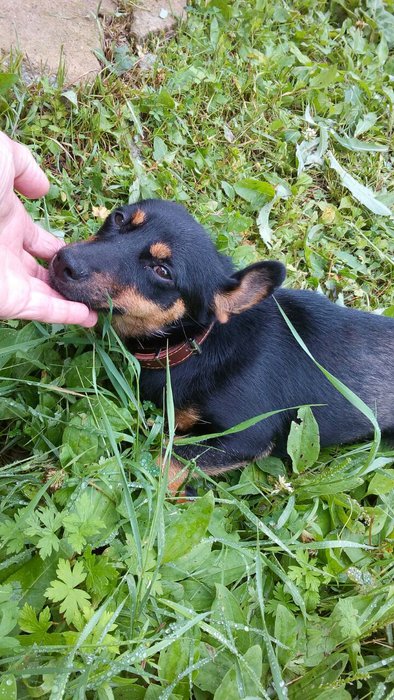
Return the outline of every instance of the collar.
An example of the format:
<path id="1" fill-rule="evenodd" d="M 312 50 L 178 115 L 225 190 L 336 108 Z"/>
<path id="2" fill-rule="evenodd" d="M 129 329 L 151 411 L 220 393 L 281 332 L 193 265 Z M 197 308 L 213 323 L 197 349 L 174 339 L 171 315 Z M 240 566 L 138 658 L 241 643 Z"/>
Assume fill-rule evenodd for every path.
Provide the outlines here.
<path id="1" fill-rule="evenodd" d="M 193 338 L 188 338 L 184 341 L 175 345 L 169 345 L 157 351 L 147 352 L 142 353 L 138 352 L 133 353 L 138 360 L 142 368 L 159 370 L 166 369 L 168 359 L 169 366 L 170 368 L 180 364 L 192 356 L 202 354 L 201 346 L 212 330 L 214 323 L 211 323 L 209 327 L 205 328 L 202 332 L 198 334 Z"/>

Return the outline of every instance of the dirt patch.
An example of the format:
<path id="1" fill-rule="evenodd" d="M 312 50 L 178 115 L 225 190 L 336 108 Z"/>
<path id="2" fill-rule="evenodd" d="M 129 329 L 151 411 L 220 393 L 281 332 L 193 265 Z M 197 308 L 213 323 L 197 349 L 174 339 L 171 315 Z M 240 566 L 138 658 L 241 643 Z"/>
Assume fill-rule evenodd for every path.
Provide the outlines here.
<path id="1" fill-rule="evenodd" d="M 26 82 L 32 82 L 44 72 L 55 76 L 61 60 L 65 61 L 66 81 L 72 83 L 94 77 L 101 67 L 93 51 L 103 48 L 104 34 L 102 22 L 106 16 L 106 25 L 111 25 L 107 18 L 114 14 L 119 4 L 114 0 L 69 0 L 65 3 L 57 3 L 52 0 L 0 0 L 0 53 L 7 54 L 13 51 L 20 51 L 25 57 L 23 76 Z M 132 5 L 129 12 L 123 12 L 123 25 L 127 27 L 128 41 L 141 43 L 152 33 L 170 33 L 179 19 L 185 14 L 186 0 L 142 0 L 141 5 Z M 125 9 L 125 4 L 121 2 L 121 9 Z"/>
<path id="2" fill-rule="evenodd" d="M 65 3 L 57 3 L 52 0 L 2 0 L 0 7 L 0 49 L 4 54 L 16 49 L 27 57 L 27 74 L 42 73 L 56 74 L 61 60 L 65 63 L 67 80 L 72 83 L 95 74 L 101 67 L 93 52 L 100 47 L 101 42 L 100 19 L 103 14 L 114 12 L 117 4 L 111 0 L 104 0 L 101 4 L 96 0 L 69 0 Z"/>

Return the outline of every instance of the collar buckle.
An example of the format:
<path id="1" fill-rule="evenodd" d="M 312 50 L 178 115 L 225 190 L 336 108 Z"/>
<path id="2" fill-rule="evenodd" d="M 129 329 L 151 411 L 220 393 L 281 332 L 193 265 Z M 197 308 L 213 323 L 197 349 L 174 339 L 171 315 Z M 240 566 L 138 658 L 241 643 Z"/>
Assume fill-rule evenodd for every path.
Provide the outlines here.
<path id="1" fill-rule="evenodd" d="M 193 354 L 201 355 L 202 354 L 202 350 L 201 347 L 196 340 L 192 338 L 188 338 L 188 343 L 191 350 Z"/>

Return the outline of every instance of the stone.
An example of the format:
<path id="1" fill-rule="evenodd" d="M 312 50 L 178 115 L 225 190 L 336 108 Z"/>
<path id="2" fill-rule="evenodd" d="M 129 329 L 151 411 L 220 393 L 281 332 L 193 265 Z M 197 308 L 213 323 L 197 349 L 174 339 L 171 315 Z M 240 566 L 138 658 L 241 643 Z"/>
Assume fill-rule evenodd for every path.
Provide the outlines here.
<path id="1" fill-rule="evenodd" d="M 138 66 L 141 73 L 146 73 L 150 72 L 153 68 L 157 60 L 157 55 L 150 52 L 141 55 L 138 61 Z"/>
<path id="2" fill-rule="evenodd" d="M 150 34 L 165 33 L 171 32 L 174 28 L 178 20 L 183 18 L 186 14 L 185 10 L 187 2 L 184 0 L 144 0 L 133 8 L 130 33 L 138 43 L 142 43 Z"/>
<path id="3" fill-rule="evenodd" d="M 117 8 L 117 0 L 68 0 L 64 2 L 57 2 L 53 0 L 0 0 L 0 55 L 19 50 L 24 56 L 22 71 L 22 78 L 28 84 L 36 82 L 43 73 L 49 74 L 51 80 L 55 82 L 60 62 L 65 64 L 66 85 L 94 78 L 101 68 L 99 61 L 94 54 L 94 50 L 101 47 L 103 36 L 103 29 L 100 25 L 101 16 L 114 14 Z M 131 6 L 130 12 L 118 14 L 119 20 L 127 25 L 127 40 L 132 40 L 141 45 L 150 34 L 163 33 L 167 34 L 172 32 L 178 20 L 185 16 L 186 0 L 142 0 Z M 141 60 L 141 70 L 149 70 L 154 62 L 152 54 L 147 54 L 146 62 Z"/>
<path id="4" fill-rule="evenodd" d="M 24 69 L 27 82 L 32 82 L 34 78 L 44 72 L 53 75 L 57 73 L 60 61 L 64 60 L 66 71 L 66 81 L 72 83 L 91 78 L 101 69 L 100 64 L 93 51 L 100 48 L 101 40 L 97 8 L 101 15 L 112 13 L 116 10 L 116 1 L 104 0 L 100 3 L 96 0 L 67 0 L 67 2 L 57 2 L 53 0 L 0 0 L 0 51 L 8 55 L 12 50 L 20 51 L 26 58 Z"/>

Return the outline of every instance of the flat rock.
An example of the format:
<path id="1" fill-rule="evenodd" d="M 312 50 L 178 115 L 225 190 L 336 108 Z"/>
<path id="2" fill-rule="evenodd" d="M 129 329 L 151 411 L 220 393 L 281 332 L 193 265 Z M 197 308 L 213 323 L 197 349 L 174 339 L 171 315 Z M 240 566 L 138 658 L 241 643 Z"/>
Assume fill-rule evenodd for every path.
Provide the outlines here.
<path id="1" fill-rule="evenodd" d="M 142 0 L 142 2 L 133 7 L 130 33 L 138 42 L 142 42 L 145 38 L 151 34 L 163 32 L 167 33 L 173 29 L 178 19 L 184 17 L 186 13 L 185 10 L 187 2 L 184 0 Z"/>
<path id="2" fill-rule="evenodd" d="M 22 69 L 22 76 L 26 83 L 34 82 L 43 73 L 56 76 L 61 58 L 64 62 L 67 82 L 72 83 L 94 77 L 100 70 L 99 62 L 94 54 L 94 50 L 100 48 L 102 37 L 97 11 L 99 7 L 100 16 L 114 13 L 117 6 L 116 0 L 70 0 L 60 3 L 55 0 L 0 0 L 0 54 L 8 54 L 14 50 L 21 52 L 25 58 Z M 129 18 L 129 33 L 138 43 L 142 43 L 150 34 L 171 32 L 179 19 L 185 16 L 186 0 L 142 0 L 131 7 Z"/>
<path id="3" fill-rule="evenodd" d="M 67 2 L 57 2 L 53 0 L 0 0 L 0 51 L 7 54 L 12 50 L 18 50 L 26 56 L 27 60 L 26 76 L 43 73 L 56 74 L 58 69 L 60 60 L 63 54 L 66 70 L 66 79 L 70 82 L 76 82 L 96 74 L 100 69 L 100 65 L 92 50 L 100 48 L 101 40 L 97 12 L 98 6 L 101 15 L 115 12 L 117 2 L 110 0 L 104 0 L 100 3 L 96 0 L 67 0 Z"/>

